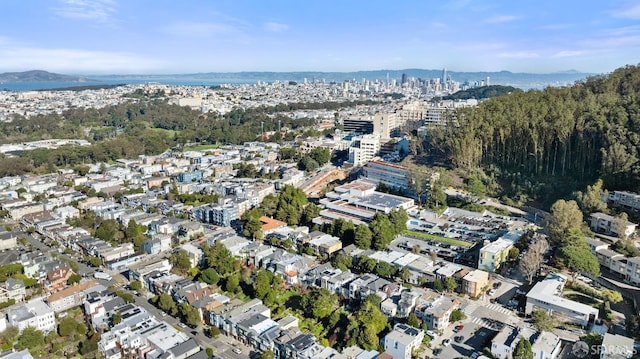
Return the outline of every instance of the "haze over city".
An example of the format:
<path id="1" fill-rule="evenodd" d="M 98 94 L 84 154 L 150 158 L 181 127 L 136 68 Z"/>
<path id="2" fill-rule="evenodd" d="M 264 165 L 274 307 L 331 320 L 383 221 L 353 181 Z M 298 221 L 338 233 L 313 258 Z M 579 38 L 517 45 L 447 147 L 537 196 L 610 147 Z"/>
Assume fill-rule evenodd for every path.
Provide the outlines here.
<path id="1" fill-rule="evenodd" d="M 540 73 L 572 70 L 595 73 L 607 73 L 620 66 L 637 63 L 640 52 L 640 5 L 630 1 L 529 1 L 525 2 L 460 0 L 443 2 L 423 1 L 335 1 L 309 2 L 287 1 L 270 2 L 258 1 L 172 1 L 64 0 L 48 1 L 38 0 L 25 2 L 12 1 L 3 4 L 3 12 L 7 15 L 0 26 L 0 71 L 20 71 L 36 69 L 75 74 L 226 72 L 241 71 L 346 71 L 413 68 L 446 68 L 456 71 L 507 71 Z"/>

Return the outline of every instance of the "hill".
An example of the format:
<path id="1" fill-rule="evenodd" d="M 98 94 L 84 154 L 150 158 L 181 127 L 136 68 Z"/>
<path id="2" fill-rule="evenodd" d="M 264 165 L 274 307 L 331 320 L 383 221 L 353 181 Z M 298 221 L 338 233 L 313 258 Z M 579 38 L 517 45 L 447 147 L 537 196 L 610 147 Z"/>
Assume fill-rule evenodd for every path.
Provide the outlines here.
<path id="1" fill-rule="evenodd" d="M 0 82 L 86 82 L 91 80 L 86 79 L 88 78 L 54 73 L 41 70 L 30 70 L 32 71 L 16 72 L 7 72 L 0 74 Z"/>
<path id="2" fill-rule="evenodd" d="M 505 192 L 514 197 L 534 199 L 549 204 L 562 196 L 567 196 L 600 178 L 604 179 L 606 189 L 636 191 L 640 182 L 640 154 L 638 150 L 640 135 L 640 94 L 637 90 L 640 86 L 640 67 L 628 66 L 616 70 L 609 75 L 590 77 L 570 87 L 547 88 L 542 91 L 517 91 L 487 100 L 474 108 L 461 109 L 456 115 L 458 126 L 452 127 L 448 134 L 433 132 L 432 137 L 433 148 L 440 150 L 458 167 L 469 170 L 481 168 L 491 177 L 497 178 Z"/>
<path id="3" fill-rule="evenodd" d="M 490 86 L 484 86 L 456 92 L 456 93 L 443 97 L 444 100 L 471 99 L 486 99 L 495 97 L 515 91 L 517 91 L 517 89 L 511 86 L 492 85 Z"/>

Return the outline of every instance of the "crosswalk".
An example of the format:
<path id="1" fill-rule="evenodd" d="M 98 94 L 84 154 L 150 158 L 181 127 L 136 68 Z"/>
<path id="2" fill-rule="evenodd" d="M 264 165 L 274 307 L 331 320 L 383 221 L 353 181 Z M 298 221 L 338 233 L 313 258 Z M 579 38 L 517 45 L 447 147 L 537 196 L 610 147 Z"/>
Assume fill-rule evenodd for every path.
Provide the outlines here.
<path id="1" fill-rule="evenodd" d="M 510 314 L 512 313 L 510 309 L 506 308 L 499 304 L 493 303 L 490 304 L 486 306 L 487 308 L 500 313 L 506 314 Z"/>
<path id="2" fill-rule="evenodd" d="M 472 319 L 473 323 L 480 326 L 493 330 L 499 330 L 503 328 L 504 324 L 498 321 L 482 318 L 476 317 Z"/>

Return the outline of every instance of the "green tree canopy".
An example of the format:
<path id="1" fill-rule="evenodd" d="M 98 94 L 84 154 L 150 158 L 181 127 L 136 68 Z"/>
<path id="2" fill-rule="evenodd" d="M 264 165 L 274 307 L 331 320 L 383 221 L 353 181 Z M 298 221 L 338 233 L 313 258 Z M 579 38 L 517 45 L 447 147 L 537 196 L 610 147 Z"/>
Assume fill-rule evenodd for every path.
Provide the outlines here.
<path id="1" fill-rule="evenodd" d="M 359 224 L 355 229 L 355 243 L 358 248 L 365 249 L 370 249 L 372 242 L 372 233 L 368 226 L 364 224 Z"/>
<path id="2" fill-rule="evenodd" d="M 376 213 L 373 220 L 370 222 L 369 227 L 372 233 L 372 240 L 373 248 L 377 250 L 381 250 L 385 248 L 390 244 L 394 237 L 395 233 L 394 229 L 395 229 L 394 225 L 391 222 L 388 217 L 380 213 Z"/>
<path id="3" fill-rule="evenodd" d="M 516 359 L 534 359 L 534 355 L 531 344 L 528 339 L 524 338 L 521 338 L 517 345 L 515 349 L 513 358 Z"/>
<path id="4" fill-rule="evenodd" d="M 302 297 L 302 306 L 306 316 L 313 319 L 323 320 L 336 310 L 338 306 L 338 296 L 325 289 L 312 290 L 314 291 Z"/>
<path id="5" fill-rule="evenodd" d="M 175 252 L 170 256 L 169 260 L 172 265 L 174 270 L 179 274 L 184 275 L 188 272 L 191 267 L 191 261 L 189 255 L 187 251 L 182 249 Z"/>
<path id="6" fill-rule="evenodd" d="M 208 268 L 203 270 L 200 274 L 199 279 L 204 282 L 208 284 L 213 285 L 217 284 L 220 279 L 220 277 L 218 273 L 212 268 Z"/>

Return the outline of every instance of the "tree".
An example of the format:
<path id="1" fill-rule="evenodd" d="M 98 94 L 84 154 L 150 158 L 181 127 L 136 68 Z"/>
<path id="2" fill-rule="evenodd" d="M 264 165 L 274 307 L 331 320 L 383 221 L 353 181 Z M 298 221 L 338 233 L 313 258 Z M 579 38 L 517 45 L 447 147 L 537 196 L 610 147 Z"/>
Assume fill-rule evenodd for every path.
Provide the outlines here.
<path id="1" fill-rule="evenodd" d="M 602 199 L 608 197 L 608 192 L 603 187 L 603 183 L 602 179 L 598 179 L 593 185 L 588 185 L 584 193 L 578 192 L 577 199 L 584 214 L 588 215 L 595 212 L 607 212 L 607 205 Z"/>
<path id="2" fill-rule="evenodd" d="M 234 293 L 238 287 L 239 285 L 239 279 L 237 275 L 235 274 L 231 274 L 227 279 L 225 283 L 225 290 L 230 293 Z"/>
<path id="3" fill-rule="evenodd" d="M 515 247 L 513 247 L 509 250 L 508 257 L 509 261 L 513 261 L 517 260 L 520 253 L 519 249 Z"/>
<path id="4" fill-rule="evenodd" d="M 390 244 L 394 237 L 395 233 L 393 225 L 387 216 L 378 212 L 374 216 L 373 220 L 370 222 L 369 227 L 372 233 L 372 240 L 373 248 L 377 250 L 381 250 L 385 248 Z"/>
<path id="5" fill-rule="evenodd" d="M 78 283 L 79 283 L 82 278 L 80 275 L 73 273 L 67 280 L 67 285 L 72 285 Z"/>
<path id="6" fill-rule="evenodd" d="M 381 277 L 387 278 L 388 279 L 392 279 L 395 275 L 397 272 L 397 267 L 393 266 L 393 265 L 383 261 L 379 261 L 376 265 L 374 269 L 375 274 L 376 274 Z"/>
<path id="7" fill-rule="evenodd" d="M 589 273 L 595 276 L 599 276 L 600 272 L 600 266 L 597 257 L 593 254 L 583 238 L 583 243 L 567 245 L 560 249 L 560 254 L 569 268 L 577 272 L 584 272 Z"/>
<path id="8" fill-rule="evenodd" d="M 612 303 L 616 303 L 620 302 L 624 299 L 623 298 L 620 292 L 613 290 L 608 289 L 604 289 L 600 292 L 602 292 L 602 296 L 604 297 L 604 300 Z"/>
<path id="9" fill-rule="evenodd" d="M 218 273 L 212 268 L 208 268 L 201 271 L 199 279 L 202 281 L 208 284 L 213 285 L 217 284 L 220 279 L 220 277 Z"/>
<path id="10" fill-rule="evenodd" d="M 142 284 L 141 282 L 137 280 L 134 280 L 130 282 L 129 286 L 132 290 L 139 291 L 142 289 Z"/>
<path id="11" fill-rule="evenodd" d="M 431 186 L 431 190 L 427 199 L 427 203 L 426 203 L 428 207 L 434 210 L 438 210 L 447 205 L 447 196 L 442 187 L 439 183 L 435 183 Z"/>
<path id="12" fill-rule="evenodd" d="M 466 319 L 466 315 L 459 309 L 456 309 L 451 312 L 450 319 L 449 319 L 451 323 L 459 321 Z"/>
<path id="13" fill-rule="evenodd" d="M 217 240 L 212 247 L 207 246 L 203 246 L 203 250 L 206 258 L 207 266 L 216 270 L 216 271 L 220 276 L 225 277 L 231 273 L 236 271 L 235 259 L 232 253 L 221 243 Z"/>
<path id="14" fill-rule="evenodd" d="M 267 351 L 262 352 L 260 358 L 261 359 L 275 359 L 275 355 L 273 351 L 269 350 L 265 350 Z"/>
<path id="15" fill-rule="evenodd" d="M 393 223 L 395 234 L 399 234 L 408 229 L 406 225 L 409 219 L 406 211 L 402 208 L 395 210 L 391 211 L 389 215 L 389 220 Z"/>
<path id="16" fill-rule="evenodd" d="M 554 328 L 553 322 L 549 316 L 548 312 L 544 310 L 540 309 L 536 309 L 532 311 L 532 317 L 534 325 L 540 331 L 550 331 Z"/>
<path id="17" fill-rule="evenodd" d="M 131 303 L 135 302 L 134 296 L 130 293 L 122 290 L 117 290 L 116 293 L 117 296 L 123 299 L 125 303 Z"/>
<path id="18" fill-rule="evenodd" d="M 551 217 L 547 227 L 552 239 L 561 244 L 565 243 L 565 239 L 571 229 L 580 229 L 583 221 L 583 215 L 575 201 L 571 200 L 570 201 L 558 200 L 551 206 Z"/>
<path id="19" fill-rule="evenodd" d="M 26 349 L 34 349 L 44 345 L 45 341 L 43 332 L 39 330 L 32 327 L 26 327 L 18 338 L 17 349 L 21 350 Z"/>
<path id="20" fill-rule="evenodd" d="M 534 276 L 539 268 L 540 262 L 535 258 L 536 257 L 528 252 L 520 259 L 518 266 L 520 270 L 524 277 L 528 280 L 529 284 L 531 284 Z"/>
<path id="21" fill-rule="evenodd" d="M 218 327 L 214 326 L 212 326 L 209 330 L 209 336 L 212 338 L 218 338 L 218 337 L 221 333 L 220 329 Z"/>
<path id="22" fill-rule="evenodd" d="M 349 324 L 347 328 L 350 338 L 348 345 L 358 345 L 367 350 L 377 349 L 379 346 L 379 341 L 378 334 L 386 328 L 388 319 L 381 311 L 379 306 L 380 302 L 380 298 L 374 295 L 370 295 L 365 300 L 360 307 L 355 313 L 352 320 Z"/>
<path id="23" fill-rule="evenodd" d="M 171 296 L 171 295 L 167 293 L 162 293 L 158 298 L 157 304 L 159 308 L 173 316 L 177 314 L 178 310 L 178 309 L 175 302 Z"/>
<path id="24" fill-rule="evenodd" d="M 412 312 L 408 315 L 407 320 L 407 324 L 413 327 L 418 328 L 420 327 L 420 324 L 418 319 L 415 313 L 413 312 Z"/>
<path id="25" fill-rule="evenodd" d="M 398 276 L 402 282 L 407 282 L 411 277 L 411 273 L 409 269 L 405 267 L 402 268 L 402 269 L 398 271 Z"/>
<path id="26" fill-rule="evenodd" d="M 191 327 L 195 327 L 200 323 L 201 319 L 198 310 L 186 302 L 182 302 L 179 306 L 179 311 L 185 321 L 185 323 Z"/>
<path id="27" fill-rule="evenodd" d="M 302 301 L 302 307 L 307 317 L 319 320 L 322 320 L 329 316 L 338 306 L 338 296 L 325 289 L 320 289 L 313 291 L 307 295 L 303 296 Z"/>
<path id="28" fill-rule="evenodd" d="M 355 243 L 358 248 L 365 249 L 370 249 L 372 240 L 372 233 L 368 226 L 364 224 L 359 224 L 355 229 Z"/>
<path id="29" fill-rule="evenodd" d="M 111 318 L 111 325 L 113 326 L 118 324 L 121 323 L 122 319 L 122 314 L 119 312 L 117 312 L 113 314 Z"/>
<path id="30" fill-rule="evenodd" d="M 209 359 L 213 358 L 214 354 L 214 349 L 210 347 L 207 347 L 205 351 L 207 355 L 207 356 Z"/>
<path id="31" fill-rule="evenodd" d="M 271 277 L 273 274 L 266 270 L 262 269 L 258 271 L 258 272 L 254 280 L 253 286 L 256 298 L 264 299 L 271 290 Z"/>
<path id="32" fill-rule="evenodd" d="M 444 284 L 442 280 L 438 279 L 435 279 L 433 283 L 434 290 L 435 290 L 438 292 L 443 292 L 444 290 Z"/>
<path id="33" fill-rule="evenodd" d="M 472 193 L 478 196 L 482 197 L 486 195 L 486 188 L 484 184 L 481 180 L 474 176 L 472 176 L 468 178 L 467 183 L 467 190 Z"/>
<path id="34" fill-rule="evenodd" d="M 191 261 L 189 255 L 187 251 L 183 249 L 179 249 L 179 250 L 175 252 L 170 256 L 169 260 L 172 265 L 174 270 L 180 275 L 184 275 L 188 272 L 191 267 Z"/>
<path id="35" fill-rule="evenodd" d="M 74 318 L 70 317 L 66 317 L 59 321 L 58 326 L 58 333 L 59 335 L 64 337 L 69 336 L 75 333 L 78 327 L 78 323 Z"/>
<path id="36" fill-rule="evenodd" d="M 531 344 L 527 338 L 522 338 L 518 343 L 515 349 L 513 358 L 516 359 L 533 359 L 534 355 Z"/>
<path id="37" fill-rule="evenodd" d="M 432 250 L 429 254 L 432 261 L 432 265 L 435 266 L 438 260 L 437 252 L 433 251 Z"/>
<path id="38" fill-rule="evenodd" d="M 625 212 L 621 212 L 617 217 L 616 215 L 615 223 L 617 230 L 619 239 L 624 241 L 627 240 L 627 232 L 626 234 L 628 223 L 628 214 Z"/>
<path id="39" fill-rule="evenodd" d="M 452 277 L 446 277 L 444 281 L 444 286 L 447 291 L 452 292 L 456 290 L 457 288 L 457 284 L 454 278 Z"/>

